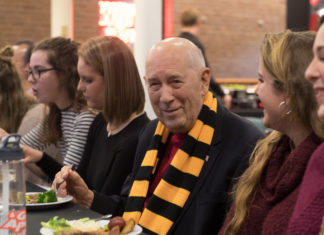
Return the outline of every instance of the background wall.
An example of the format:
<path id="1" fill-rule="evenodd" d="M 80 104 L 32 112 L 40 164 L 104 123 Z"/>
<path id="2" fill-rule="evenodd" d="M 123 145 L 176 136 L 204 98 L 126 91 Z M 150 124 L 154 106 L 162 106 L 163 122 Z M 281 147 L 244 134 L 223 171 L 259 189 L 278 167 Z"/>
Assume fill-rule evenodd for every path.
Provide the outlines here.
<path id="1" fill-rule="evenodd" d="M 180 32 L 179 19 L 180 12 L 187 7 L 195 7 L 200 11 L 204 21 L 201 26 L 200 38 L 206 47 L 207 55 L 215 77 L 256 77 L 260 44 L 265 32 L 277 32 L 286 28 L 286 0 L 178 0 L 174 0 L 174 34 L 176 35 Z M 0 3 L 0 46 L 20 40 L 27 39 L 37 41 L 50 36 L 50 6 L 51 0 L 1 0 Z M 88 38 L 94 36 L 99 35 L 98 18 L 98 7 L 97 0 L 73 0 L 74 10 L 74 38 L 78 41 L 83 42 Z M 150 28 L 151 21 L 146 23 Z M 161 16 L 157 14 L 156 17 Z"/>
<path id="2" fill-rule="evenodd" d="M 0 0 L 0 14 L 1 18 L 0 23 L 0 46 L 3 46 L 7 44 L 11 44 L 19 40 L 30 40 L 37 41 L 45 37 L 49 37 L 50 33 L 50 0 L 7 0 Z"/>
<path id="3" fill-rule="evenodd" d="M 286 0 L 186 0 L 173 0 L 174 10 L 174 35 L 178 35 L 180 31 L 180 25 L 179 18 L 181 11 L 188 7 L 193 7 L 199 10 L 204 21 L 201 25 L 200 35 L 199 37 L 206 48 L 207 57 L 211 66 L 215 78 L 220 77 L 224 78 L 229 77 L 257 77 L 257 69 L 259 57 L 259 50 L 263 37 L 266 32 L 276 32 L 284 30 L 286 26 Z"/>
<path id="4" fill-rule="evenodd" d="M 81 42 L 82 42 L 93 36 L 97 36 L 101 33 L 99 32 L 98 19 L 98 0 L 74 0 L 74 35 L 75 39 Z"/>
<path id="5" fill-rule="evenodd" d="M 297 0 L 299 1 L 291 0 L 287 0 L 287 28 L 297 31 L 306 30 L 309 28 L 309 24 L 310 10 L 309 0 Z"/>
<path id="6" fill-rule="evenodd" d="M 7 44 L 12 44 L 20 40 L 31 40 L 36 42 L 51 36 L 51 0 L 0 0 L 0 13 L 1 17 L 0 24 L 0 47 L 1 47 Z M 99 35 L 98 18 L 98 0 L 73 0 L 74 16 L 74 39 L 82 42 L 90 37 Z"/>

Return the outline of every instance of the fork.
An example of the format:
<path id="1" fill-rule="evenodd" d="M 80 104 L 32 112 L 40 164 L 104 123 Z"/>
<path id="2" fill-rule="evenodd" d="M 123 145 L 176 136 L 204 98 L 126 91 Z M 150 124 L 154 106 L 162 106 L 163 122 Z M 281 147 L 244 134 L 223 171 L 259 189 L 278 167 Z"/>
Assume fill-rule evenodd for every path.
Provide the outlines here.
<path id="1" fill-rule="evenodd" d="M 61 184 L 65 182 L 64 178 L 63 180 L 58 183 L 55 184 L 54 189 L 55 192 L 57 197 L 61 197 L 62 196 L 58 196 L 58 188 L 59 188 Z"/>
<path id="2" fill-rule="evenodd" d="M 96 221 L 103 220 L 107 220 L 111 218 L 112 216 L 112 214 L 107 214 L 105 215 L 104 215 L 100 217 L 91 219 L 92 220 Z"/>
<path id="3" fill-rule="evenodd" d="M 58 188 L 59 188 L 61 184 L 65 182 L 65 179 L 61 179 L 63 180 L 55 184 L 54 189 L 54 190 L 57 196 L 58 192 Z M 76 165 L 72 165 L 70 166 L 72 171 L 74 171 L 78 168 L 77 167 Z"/>

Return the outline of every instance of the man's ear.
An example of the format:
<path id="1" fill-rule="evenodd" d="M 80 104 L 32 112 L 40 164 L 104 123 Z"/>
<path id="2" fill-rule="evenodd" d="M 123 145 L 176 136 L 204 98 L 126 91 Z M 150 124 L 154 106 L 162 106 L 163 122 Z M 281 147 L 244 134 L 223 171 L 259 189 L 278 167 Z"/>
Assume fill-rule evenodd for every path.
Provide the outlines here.
<path id="1" fill-rule="evenodd" d="M 201 74 L 201 82 L 203 94 L 204 95 L 208 92 L 211 76 L 211 72 L 209 68 L 203 68 Z"/>

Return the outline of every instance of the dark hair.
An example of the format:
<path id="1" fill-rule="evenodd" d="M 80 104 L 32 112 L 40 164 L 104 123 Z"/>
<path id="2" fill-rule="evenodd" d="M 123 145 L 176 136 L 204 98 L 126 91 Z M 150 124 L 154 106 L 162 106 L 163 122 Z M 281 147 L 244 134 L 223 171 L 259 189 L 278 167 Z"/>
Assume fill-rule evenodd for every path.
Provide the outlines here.
<path id="1" fill-rule="evenodd" d="M 26 45 L 27 47 L 26 54 L 25 52 L 24 59 L 24 64 L 27 65 L 30 61 L 31 54 L 34 47 L 34 43 L 32 41 L 26 40 L 22 40 L 24 41 L 19 41 L 14 44 L 15 45 L 19 46 L 20 45 Z"/>
<path id="2" fill-rule="evenodd" d="M 55 38 L 46 39 L 37 44 L 33 50 L 33 52 L 40 50 L 47 52 L 47 62 L 54 68 L 56 73 L 59 80 L 60 88 L 65 89 L 69 99 L 72 103 L 72 107 L 76 110 L 80 110 L 86 107 L 86 103 L 82 95 L 82 93 L 77 91 L 77 87 L 79 80 L 79 76 L 77 71 L 78 55 L 78 44 L 71 40 L 67 38 L 61 37 L 53 37 Z M 51 143 L 56 143 L 60 138 L 62 134 L 61 131 L 61 127 L 60 123 L 61 119 L 61 110 L 53 103 L 49 103 L 49 113 L 46 119 L 45 119 L 48 126 L 48 130 L 50 130 L 44 140 L 44 142 Z"/>
<path id="3" fill-rule="evenodd" d="M 182 12 L 181 17 L 181 22 L 182 26 L 192 26 L 198 23 L 199 19 L 199 14 L 198 10 L 194 9 L 193 7 Z"/>
<path id="4" fill-rule="evenodd" d="M 131 114 L 143 112 L 145 99 L 143 86 L 139 74 L 135 60 L 131 50 L 129 48 L 123 41 L 116 37 L 112 36 L 104 36 L 102 37 L 95 37 L 86 42 L 81 48 L 80 55 L 88 65 L 102 75 L 104 82 L 104 91 L 105 97 L 104 101 L 103 114 L 107 122 L 111 122 L 122 123 L 128 119 Z"/>
<path id="5" fill-rule="evenodd" d="M 7 59 L 11 60 L 14 54 L 14 52 L 11 46 L 8 45 L 0 49 L 0 55 L 4 57 L 7 57 Z"/>

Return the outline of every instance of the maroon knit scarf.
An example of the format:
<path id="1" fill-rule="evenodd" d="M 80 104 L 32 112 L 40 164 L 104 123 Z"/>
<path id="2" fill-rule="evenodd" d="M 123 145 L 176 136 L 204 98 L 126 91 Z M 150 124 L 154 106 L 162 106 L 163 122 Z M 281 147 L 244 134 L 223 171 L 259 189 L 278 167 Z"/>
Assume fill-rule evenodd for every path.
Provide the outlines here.
<path id="1" fill-rule="evenodd" d="M 286 234 L 288 223 L 293 211 L 297 199 L 299 186 L 301 182 L 309 159 L 312 153 L 321 142 L 319 138 L 315 134 L 311 134 L 299 145 L 293 150 L 291 150 L 289 139 L 287 136 L 284 136 L 273 149 L 265 166 L 261 176 L 259 189 L 256 194 L 249 209 L 248 214 L 240 230 L 239 234 Z M 227 217 L 226 222 L 233 216 L 233 207 Z M 224 223 L 223 228 L 226 227 Z"/>

